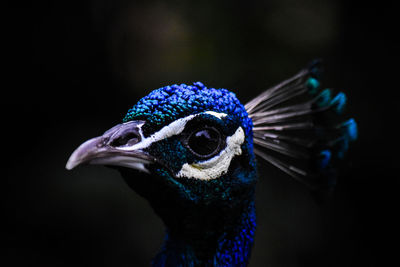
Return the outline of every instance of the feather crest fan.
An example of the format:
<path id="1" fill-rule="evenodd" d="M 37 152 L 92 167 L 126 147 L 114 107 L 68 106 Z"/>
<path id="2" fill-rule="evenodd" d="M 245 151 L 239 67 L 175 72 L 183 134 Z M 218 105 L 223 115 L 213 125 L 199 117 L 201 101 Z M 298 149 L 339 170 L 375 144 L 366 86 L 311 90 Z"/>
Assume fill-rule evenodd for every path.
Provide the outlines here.
<path id="1" fill-rule="evenodd" d="M 331 89 L 320 90 L 319 78 L 321 70 L 321 62 L 317 60 L 291 78 L 265 91 L 244 106 L 253 122 L 254 146 L 254 151 L 256 155 L 313 189 L 330 188 L 335 184 L 333 164 L 338 160 L 342 158 L 348 147 L 348 143 L 357 139 L 357 126 L 354 119 L 343 120 L 341 115 L 346 102 L 346 95 L 341 92 L 332 97 Z"/>

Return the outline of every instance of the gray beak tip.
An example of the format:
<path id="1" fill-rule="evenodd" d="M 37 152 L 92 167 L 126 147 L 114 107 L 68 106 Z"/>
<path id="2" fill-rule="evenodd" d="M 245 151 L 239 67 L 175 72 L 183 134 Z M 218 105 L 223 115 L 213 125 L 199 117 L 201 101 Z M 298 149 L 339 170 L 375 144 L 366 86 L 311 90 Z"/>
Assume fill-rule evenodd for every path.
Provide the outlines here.
<path id="1" fill-rule="evenodd" d="M 66 166 L 64 167 L 68 170 L 71 170 L 76 167 L 75 161 L 74 163 L 71 159 L 71 157 L 67 162 Z"/>
<path id="2" fill-rule="evenodd" d="M 91 155 L 93 149 L 100 139 L 98 137 L 89 140 L 80 145 L 71 155 L 69 158 L 65 167 L 67 170 L 71 170 L 82 163 L 86 162 L 88 159 L 88 155 Z"/>

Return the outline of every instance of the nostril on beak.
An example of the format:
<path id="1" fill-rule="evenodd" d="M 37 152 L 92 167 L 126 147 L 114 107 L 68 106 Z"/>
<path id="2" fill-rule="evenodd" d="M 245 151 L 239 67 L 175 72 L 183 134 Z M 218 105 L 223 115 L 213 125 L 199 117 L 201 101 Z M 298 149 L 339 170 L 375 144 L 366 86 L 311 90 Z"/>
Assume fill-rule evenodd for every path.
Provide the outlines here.
<path id="1" fill-rule="evenodd" d="M 132 146 L 133 145 L 141 141 L 141 138 L 139 132 L 135 129 L 127 129 L 124 131 L 119 132 L 111 138 L 110 145 L 114 147 Z"/>

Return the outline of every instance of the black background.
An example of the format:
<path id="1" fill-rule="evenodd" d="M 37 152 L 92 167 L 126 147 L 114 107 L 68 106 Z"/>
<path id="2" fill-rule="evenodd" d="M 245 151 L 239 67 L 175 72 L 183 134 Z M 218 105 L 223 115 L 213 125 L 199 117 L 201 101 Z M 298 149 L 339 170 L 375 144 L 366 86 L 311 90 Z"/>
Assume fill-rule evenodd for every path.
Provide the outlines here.
<path id="1" fill-rule="evenodd" d="M 9 261 L 8 266 L 147 266 L 162 242 L 163 226 L 144 200 L 134 194 L 115 171 L 102 167 L 89 166 L 68 172 L 64 167 L 71 152 L 82 142 L 103 132 L 121 120 L 128 109 L 140 98 L 152 90 L 169 84 L 201 81 L 211 87 L 232 89 L 244 103 L 262 90 L 290 76 L 316 57 L 323 57 L 325 66 L 324 85 L 345 90 L 349 100 L 347 111 L 359 124 L 359 138 L 346 158 L 336 190 L 331 199 L 323 203 L 316 203 L 306 189 L 271 167 L 262 166 L 257 190 L 258 228 L 250 266 L 381 266 L 396 265 L 398 249 L 398 145 L 396 125 L 398 121 L 398 63 L 395 46 L 397 13 L 391 1 L 293 1 L 289 0 L 257 1 L 116 1 L 100 0 L 96 1 L 47 1 L 6 3 L 2 35 L 3 51 L 2 117 L 3 164 L 6 175 L 2 176 L 4 193 L 2 239 L 4 245 L 2 261 Z"/>

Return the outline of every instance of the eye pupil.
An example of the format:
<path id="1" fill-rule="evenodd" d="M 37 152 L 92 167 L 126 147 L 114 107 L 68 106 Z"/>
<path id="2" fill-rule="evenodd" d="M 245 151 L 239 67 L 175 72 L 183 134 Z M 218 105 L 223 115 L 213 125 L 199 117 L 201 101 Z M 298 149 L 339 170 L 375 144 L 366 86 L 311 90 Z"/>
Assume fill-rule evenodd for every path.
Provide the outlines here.
<path id="1" fill-rule="evenodd" d="M 188 141 L 188 145 L 191 150 L 195 153 L 201 156 L 209 156 L 215 153 L 218 149 L 220 145 L 220 136 L 219 132 L 212 128 L 206 128 L 204 129 L 198 130 L 191 134 Z"/>

